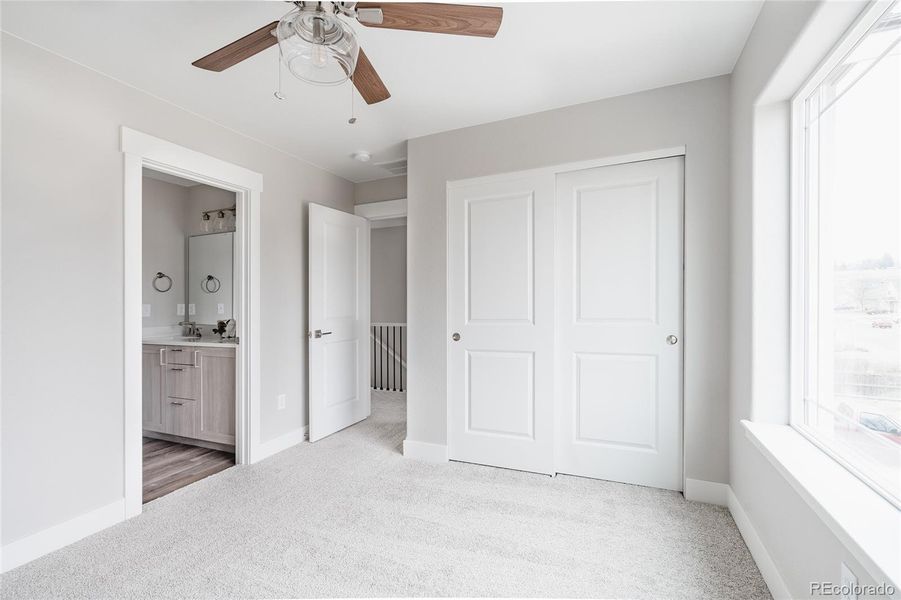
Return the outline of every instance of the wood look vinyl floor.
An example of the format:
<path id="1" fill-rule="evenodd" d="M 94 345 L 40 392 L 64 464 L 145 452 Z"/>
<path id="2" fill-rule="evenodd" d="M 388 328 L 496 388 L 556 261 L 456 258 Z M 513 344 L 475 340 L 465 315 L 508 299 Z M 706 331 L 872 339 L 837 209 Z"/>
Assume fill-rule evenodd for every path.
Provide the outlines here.
<path id="1" fill-rule="evenodd" d="M 235 465 L 234 455 L 227 452 L 144 437 L 143 442 L 143 504 Z"/>

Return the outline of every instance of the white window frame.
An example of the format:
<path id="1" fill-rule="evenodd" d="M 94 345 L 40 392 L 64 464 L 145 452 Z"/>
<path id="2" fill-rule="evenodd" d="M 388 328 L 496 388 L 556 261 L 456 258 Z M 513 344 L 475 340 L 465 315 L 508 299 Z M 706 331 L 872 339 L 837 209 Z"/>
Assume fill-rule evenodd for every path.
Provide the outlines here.
<path id="1" fill-rule="evenodd" d="M 811 302 L 808 257 L 809 249 L 817 242 L 809 236 L 814 229 L 808 223 L 808 152 L 805 131 L 807 100 L 841 61 L 845 58 L 892 5 L 894 0 L 877 0 L 871 2 L 828 54 L 806 82 L 791 99 L 791 173 L 790 232 L 791 238 L 790 297 L 790 426 L 815 446 L 837 462 L 897 508 L 901 508 L 901 503 L 870 478 L 821 441 L 804 423 L 804 407 L 808 379 L 811 373 L 809 358 L 817 356 L 807 347 L 811 337 L 808 324 L 816 319 L 816 302 Z"/>

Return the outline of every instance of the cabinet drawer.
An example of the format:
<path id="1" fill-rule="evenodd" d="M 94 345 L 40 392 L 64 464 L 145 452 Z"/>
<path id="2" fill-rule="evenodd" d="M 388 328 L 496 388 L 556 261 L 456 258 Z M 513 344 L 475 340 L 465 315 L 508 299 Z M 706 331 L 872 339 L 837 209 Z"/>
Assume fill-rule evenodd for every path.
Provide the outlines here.
<path id="1" fill-rule="evenodd" d="M 195 349 L 187 347 L 183 348 L 177 347 L 168 347 L 163 350 L 163 362 L 166 364 L 189 365 L 200 365 L 196 361 L 198 357 Z"/>
<path id="2" fill-rule="evenodd" d="M 195 437 L 197 428 L 196 426 L 197 418 L 197 404 L 194 400 L 174 398 L 166 398 L 164 409 L 165 433 L 186 437 Z"/>
<path id="3" fill-rule="evenodd" d="M 201 389 L 201 369 L 189 365 L 179 366 L 170 364 L 165 367 L 165 375 L 166 395 L 171 398 L 190 399 L 196 400 L 200 399 Z"/>

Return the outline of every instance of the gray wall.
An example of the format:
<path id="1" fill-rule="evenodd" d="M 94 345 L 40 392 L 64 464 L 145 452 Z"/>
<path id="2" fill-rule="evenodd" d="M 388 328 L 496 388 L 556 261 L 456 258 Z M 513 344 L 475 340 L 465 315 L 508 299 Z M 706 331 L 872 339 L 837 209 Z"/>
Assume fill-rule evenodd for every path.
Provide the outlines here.
<path id="1" fill-rule="evenodd" d="M 371 322 L 406 322 L 407 290 L 407 239 L 407 228 L 403 225 L 383 228 L 373 228 L 371 233 Z M 354 184 L 354 204 L 362 204 L 407 198 L 407 176 L 397 176 Z"/>
<path id="2" fill-rule="evenodd" d="M 177 315 L 177 304 L 186 304 L 185 282 L 187 275 L 185 271 L 185 237 L 203 233 L 201 215 L 203 210 L 235 206 L 235 193 L 202 184 L 187 187 L 144 176 L 143 181 L 142 214 L 142 259 L 143 267 L 142 290 L 142 304 L 151 304 L 151 316 L 142 318 L 142 327 L 156 327 L 176 325 L 191 315 Z M 153 277 L 158 271 L 172 277 L 172 287 L 168 292 L 162 293 L 152 289 Z"/>
<path id="3" fill-rule="evenodd" d="M 2 544 L 6 544 L 111 503 L 123 497 L 123 158 L 119 148 L 120 126 L 124 125 L 262 173 L 264 180 L 261 208 L 261 433 L 263 442 L 302 428 L 306 421 L 306 292 L 306 202 L 313 201 L 352 211 L 353 184 L 153 97 L 3 33 L 2 40 L 2 144 L 5 149 L 2 165 L 2 386 Z M 287 408 L 277 410 L 278 393 L 287 394 Z"/>
<path id="4" fill-rule="evenodd" d="M 354 200 L 355 204 L 360 204 L 405 198 L 407 197 L 407 177 L 403 175 L 365 182 L 358 183 L 354 185 Z"/>
<path id="5" fill-rule="evenodd" d="M 371 322 L 406 323 L 406 297 L 407 289 L 406 266 L 407 257 L 406 248 L 407 227 L 403 226 L 377 228 L 371 229 Z"/>
<path id="6" fill-rule="evenodd" d="M 142 201 L 142 266 L 142 303 L 151 307 L 151 316 L 142 318 L 142 327 L 155 327 L 175 325 L 186 317 L 177 315 L 177 304 L 185 303 L 185 244 L 186 208 L 189 197 L 189 188 L 175 184 L 144 177 Z M 171 278 L 171 289 L 164 293 L 156 291 L 152 286 L 156 272 L 162 272 Z M 164 287 L 168 282 L 161 280 L 158 285 Z"/>
<path id="7" fill-rule="evenodd" d="M 412 441 L 446 444 L 446 327 L 446 181 L 684 145 L 687 149 L 685 181 L 685 286 L 684 341 L 685 471 L 688 478 L 728 483 L 729 221 L 729 77 L 725 76 L 594 102 L 411 140 L 408 144 L 408 266 L 409 379 L 407 436 Z"/>
<path id="8" fill-rule="evenodd" d="M 793 598 L 810 598 L 810 581 L 840 582 L 840 563 L 847 562 L 863 585 L 878 583 L 853 557 L 834 534 L 744 434 L 741 419 L 785 423 L 788 417 L 789 269 L 789 100 L 864 5 L 859 3 L 766 2 L 733 73 L 731 118 L 732 140 L 732 308 L 730 476 L 732 488 Z"/>

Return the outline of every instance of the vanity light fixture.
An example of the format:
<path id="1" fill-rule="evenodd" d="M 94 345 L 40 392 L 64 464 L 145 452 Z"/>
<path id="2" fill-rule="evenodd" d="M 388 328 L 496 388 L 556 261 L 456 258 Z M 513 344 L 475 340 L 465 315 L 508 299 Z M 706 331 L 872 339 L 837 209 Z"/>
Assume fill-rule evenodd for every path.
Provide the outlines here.
<path id="1" fill-rule="evenodd" d="M 202 216 L 201 228 L 204 233 L 209 233 L 213 231 L 226 231 L 234 229 L 236 225 L 236 215 L 237 213 L 236 206 L 206 210 L 201 212 Z"/>

